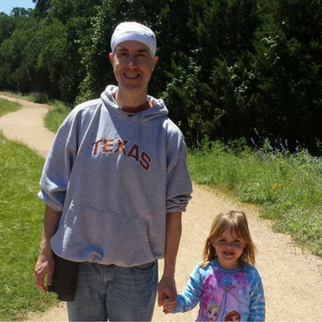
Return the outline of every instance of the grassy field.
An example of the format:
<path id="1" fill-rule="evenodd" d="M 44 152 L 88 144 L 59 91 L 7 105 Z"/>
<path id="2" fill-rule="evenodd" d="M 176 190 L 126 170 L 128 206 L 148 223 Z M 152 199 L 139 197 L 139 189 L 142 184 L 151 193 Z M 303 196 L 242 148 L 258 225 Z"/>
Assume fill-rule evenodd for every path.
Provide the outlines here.
<path id="1" fill-rule="evenodd" d="M 6 139 L 0 134 L 0 167 L 1 171 L 0 182 L 0 212 L 1 216 L 0 229 L 0 321 L 24 320 L 26 313 L 33 310 L 39 310 L 43 311 L 56 301 L 53 295 L 42 295 L 34 285 L 34 267 L 38 254 L 43 216 L 44 204 L 36 197 L 39 189 L 39 180 L 44 162 L 44 159 L 35 152 L 23 145 Z M 0 109 L 1 113 L 13 111 L 20 107 L 20 104 L 0 101 Z"/>
<path id="2" fill-rule="evenodd" d="M 36 288 L 34 282 L 34 266 L 37 258 L 41 233 L 44 205 L 38 200 L 37 195 L 39 188 L 38 184 L 44 161 L 39 155 L 25 146 L 6 139 L 0 133 L 0 166 L 1 170 L 0 183 L 0 211 L 1 215 L 0 230 L 0 320 L 7 321 L 23 319 L 25 313 L 31 310 L 44 310 L 55 299 L 51 296 L 43 296 Z"/>
<path id="3" fill-rule="evenodd" d="M 49 110 L 45 118 L 45 125 L 50 131 L 55 132 L 56 132 L 58 128 L 61 124 L 70 111 L 70 108 L 67 107 L 60 103 L 55 103 L 53 108 Z"/>
<path id="4" fill-rule="evenodd" d="M 20 109 L 21 108 L 21 104 L 20 104 L 13 102 L 8 101 L 0 98 L 0 117 L 6 114 L 6 113 L 15 111 Z"/>
<path id="5" fill-rule="evenodd" d="M 36 287 L 34 281 L 34 267 L 37 260 L 43 220 L 44 204 L 36 197 L 39 190 L 39 181 L 44 162 L 43 158 L 27 147 L 21 144 L 8 140 L 0 132 L 0 166 L 1 170 L 0 183 L 0 212 L 1 216 L 0 229 L 0 321 L 7 321 L 22 320 L 26 318 L 26 314 L 31 311 L 43 311 L 57 301 L 55 294 L 42 294 Z M 45 122 L 47 127 L 55 132 L 62 121 L 71 110 L 58 102 L 54 102 L 54 106 L 47 115 Z M 20 104 L 0 99 L 0 116 L 21 108 Z M 27 97 L 10 93 L 5 94 L 35 102 L 34 94 Z"/>

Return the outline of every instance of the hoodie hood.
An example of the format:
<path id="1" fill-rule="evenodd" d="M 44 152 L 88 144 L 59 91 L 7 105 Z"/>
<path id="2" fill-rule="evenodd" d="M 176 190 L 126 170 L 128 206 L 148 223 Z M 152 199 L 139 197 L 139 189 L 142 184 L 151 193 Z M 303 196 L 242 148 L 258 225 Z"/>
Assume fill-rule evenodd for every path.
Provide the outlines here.
<path id="1" fill-rule="evenodd" d="M 130 119 L 136 122 L 144 122 L 152 120 L 160 117 L 164 117 L 168 115 L 168 110 L 163 100 L 161 99 L 157 99 L 149 95 L 147 99 L 153 103 L 153 107 L 144 111 L 136 113 L 129 113 L 122 110 L 118 105 L 113 95 L 117 92 L 118 87 L 114 85 L 109 85 L 101 95 L 102 101 L 106 108 L 108 108 L 111 112 L 115 113 L 119 117 L 125 119 L 129 119 L 129 116 L 131 116 Z"/>

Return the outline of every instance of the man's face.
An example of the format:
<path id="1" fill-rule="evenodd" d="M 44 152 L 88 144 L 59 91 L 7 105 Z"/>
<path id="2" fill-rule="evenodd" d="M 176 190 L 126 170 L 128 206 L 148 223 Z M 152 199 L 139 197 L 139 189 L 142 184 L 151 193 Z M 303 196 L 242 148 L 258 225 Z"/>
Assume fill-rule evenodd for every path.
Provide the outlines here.
<path id="1" fill-rule="evenodd" d="M 114 54 L 110 52 L 109 57 L 113 65 L 115 77 L 118 83 L 119 90 L 130 91 L 137 91 L 138 93 L 147 94 L 147 88 L 153 71 L 158 60 L 158 57 L 152 58 L 148 47 L 142 43 L 137 41 L 125 41 L 117 45 Z"/>

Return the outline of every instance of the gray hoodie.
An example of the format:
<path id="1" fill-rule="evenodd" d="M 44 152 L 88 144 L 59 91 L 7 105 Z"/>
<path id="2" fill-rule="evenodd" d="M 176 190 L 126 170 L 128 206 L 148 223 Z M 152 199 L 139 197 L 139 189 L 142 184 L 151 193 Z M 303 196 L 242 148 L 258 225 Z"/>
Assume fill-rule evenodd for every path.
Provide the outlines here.
<path id="1" fill-rule="evenodd" d="M 167 212 L 184 211 L 191 197 L 192 187 L 186 164 L 187 151 L 182 133 L 174 123 L 167 117 L 168 111 L 162 100 L 148 97 L 155 104 L 152 108 L 132 115 L 121 110 L 115 102 L 113 95 L 117 88 L 110 84 L 102 94 L 100 99 L 89 101 L 75 107 L 63 123 L 58 131 L 46 161 L 40 183 L 42 188 L 38 196 L 52 208 L 63 213 L 58 228 L 51 241 L 53 251 L 60 257 L 77 262 L 89 261 L 107 265 L 111 264 L 128 267 L 146 263 L 163 257 L 165 248 L 165 225 Z"/>

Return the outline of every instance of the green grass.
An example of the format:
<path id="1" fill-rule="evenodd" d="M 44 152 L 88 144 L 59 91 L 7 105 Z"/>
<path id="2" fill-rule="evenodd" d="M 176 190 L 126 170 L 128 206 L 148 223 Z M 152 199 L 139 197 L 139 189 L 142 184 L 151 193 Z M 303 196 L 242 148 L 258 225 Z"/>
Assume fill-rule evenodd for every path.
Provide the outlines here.
<path id="1" fill-rule="evenodd" d="M 0 131 L 0 166 L 1 170 L 0 183 L 0 212 L 1 216 L 0 229 L 0 321 L 24 320 L 29 311 L 45 311 L 50 306 L 57 302 L 56 296 L 52 294 L 43 294 L 36 288 L 34 280 L 34 267 L 37 259 L 43 223 L 44 204 L 38 199 L 37 194 L 39 190 L 39 181 L 44 162 L 43 158 L 27 147 L 14 141 L 7 140 Z M 51 111 L 50 118 L 55 120 L 51 124 L 58 124 L 62 120 L 68 109 L 56 104 Z M 0 99 L 0 116 L 21 108 L 20 104 Z M 4 93 L 8 95 L 34 101 L 32 96 L 27 97 L 10 93 Z M 51 130 L 57 130 L 54 125 Z"/>
<path id="2" fill-rule="evenodd" d="M 322 256 L 322 212 L 321 208 L 322 196 L 322 158 L 312 157 L 304 151 L 295 154 L 274 152 L 253 151 L 247 148 L 242 152 L 230 149 L 224 146 L 219 142 L 215 142 L 210 149 L 205 149 L 197 151 L 191 151 L 188 157 L 191 176 L 196 183 L 212 185 L 231 191 L 239 197 L 244 202 L 260 205 L 262 218 L 274 220 L 273 228 L 277 231 L 286 234 L 290 234 L 299 246 L 306 248 L 316 255 Z"/>
<path id="3" fill-rule="evenodd" d="M 15 102 L 11 102 L 4 99 L 0 98 L 0 117 L 10 112 L 12 112 L 20 109 L 21 108 L 21 104 Z"/>
<path id="4" fill-rule="evenodd" d="M 56 296 L 52 294 L 43 294 L 36 288 L 34 280 L 34 267 L 37 259 L 43 223 L 44 204 L 38 199 L 37 194 L 39 190 L 39 180 L 44 163 L 44 159 L 24 145 L 6 139 L 0 131 L 0 166 L 1 170 L 0 183 L 0 212 L 1 216 L 0 229 L 0 321 L 24 320 L 29 311 L 45 311 L 50 306 L 57 302 Z M 57 130 L 56 125 L 64 118 L 69 108 L 56 104 L 51 111 L 50 118 L 55 120 L 51 122 L 53 131 Z M 0 99 L 0 116 L 21 108 L 20 104 Z M 15 96 L 26 99 L 25 97 Z"/>
<path id="5" fill-rule="evenodd" d="M 49 111 L 46 115 L 45 120 L 45 126 L 51 131 L 55 133 L 63 121 L 70 112 L 71 110 L 67 107 L 60 103 L 55 103 L 53 107 Z"/>
<path id="6" fill-rule="evenodd" d="M 27 311 L 44 310 L 55 301 L 54 295 L 43 295 L 36 287 L 34 281 L 34 268 L 37 258 L 42 228 L 44 204 L 36 197 L 39 189 L 39 180 L 44 162 L 43 158 L 30 149 L 23 145 L 6 139 L 0 133 L 0 166 L 1 170 L 0 183 L 0 212 L 1 216 L 0 229 L 0 320 L 6 321 L 25 319 Z"/>

